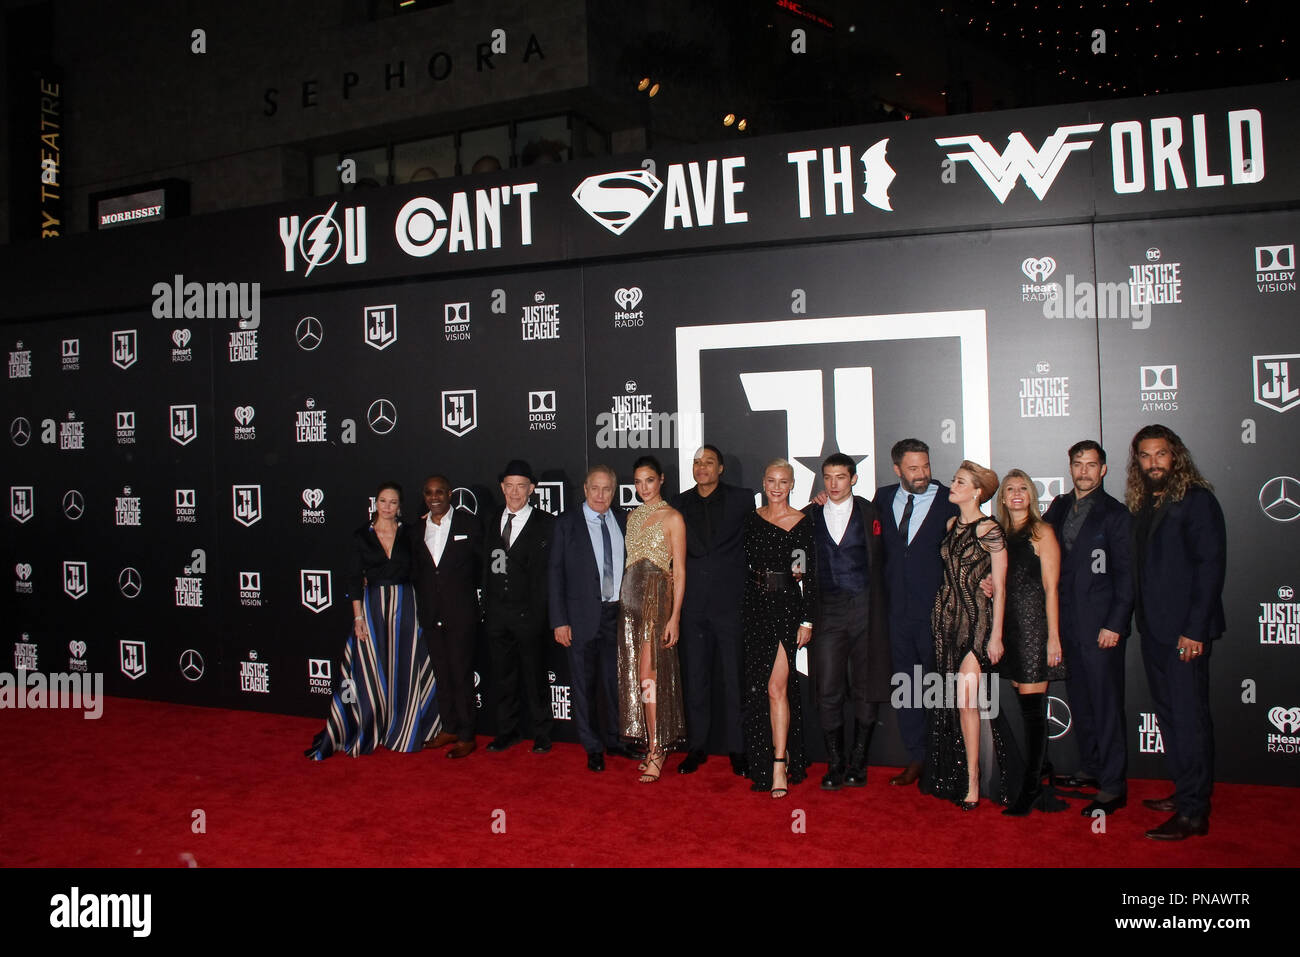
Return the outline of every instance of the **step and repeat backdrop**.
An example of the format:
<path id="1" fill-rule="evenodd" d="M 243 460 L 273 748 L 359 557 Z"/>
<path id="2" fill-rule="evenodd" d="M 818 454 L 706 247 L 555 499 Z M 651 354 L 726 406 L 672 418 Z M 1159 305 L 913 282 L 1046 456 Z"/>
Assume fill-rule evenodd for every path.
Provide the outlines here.
<path id="1" fill-rule="evenodd" d="M 1070 488 L 1066 449 L 1080 438 L 1099 438 L 1109 453 L 1108 491 L 1122 498 L 1129 439 L 1145 423 L 1162 422 L 1181 434 L 1218 495 L 1229 525 L 1228 630 L 1214 652 L 1212 697 L 1223 780 L 1300 783 L 1300 338 L 1296 332 L 1296 90 L 1286 85 L 771 137 L 694 152 L 399 188 L 79 237 L 4 257 L 7 450 L 2 467 L 10 505 L 1 553 L 15 583 L 3 590 L 15 670 L 103 673 L 109 694 L 324 716 L 352 615 L 343 575 L 351 532 L 365 522 L 379 481 L 401 481 L 407 519 L 421 514 L 420 485 L 434 471 L 452 479 L 454 504 L 487 521 L 502 505 L 496 476 L 509 458 L 527 458 L 540 478 L 534 504 L 554 513 L 579 504 L 586 466 L 604 461 L 619 472 L 618 506 L 635 506 L 630 466 L 647 451 L 661 458 L 673 491 L 690 485 L 690 455 L 705 440 L 725 450 L 727 481 L 756 490 L 764 462 L 779 455 L 794 462 L 798 502 L 818 491 L 821 458 L 838 449 L 859 459 L 859 495 L 894 481 L 888 448 L 906 435 L 928 441 L 935 477 L 947 482 L 963 457 L 1034 475 L 1042 506 Z M 1162 775 L 1162 749 L 1135 639 L 1128 646 L 1128 730 L 1134 775 Z M 558 738 L 573 740 L 567 661 L 556 646 L 548 663 Z M 1068 693 L 1052 687 L 1053 759 L 1073 766 Z M 492 672 L 483 646 L 477 662 L 481 733 L 494 732 Z M 903 759 L 890 714 L 871 760 Z"/>

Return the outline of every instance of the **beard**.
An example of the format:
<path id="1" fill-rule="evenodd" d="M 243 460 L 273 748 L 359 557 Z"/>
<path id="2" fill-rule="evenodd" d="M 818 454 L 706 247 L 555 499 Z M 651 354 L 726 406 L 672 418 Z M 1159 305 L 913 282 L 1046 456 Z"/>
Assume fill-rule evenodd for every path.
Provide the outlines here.
<path id="1" fill-rule="evenodd" d="M 901 485 L 906 492 L 910 494 L 923 494 L 928 488 L 931 481 L 930 477 L 909 482 L 906 478 L 901 480 Z"/>
<path id="2" fill-rule="evenodd" d="M 1144 471 L 1142 476 L 1144 485 L 1148 494 L 1157 494 L 1161 493 L 1166 489 L 1169 479 L 1169 474 L 1167 470 L 1158 470 L 1160 474 L 1154 477 L 1150 471 Z"/>

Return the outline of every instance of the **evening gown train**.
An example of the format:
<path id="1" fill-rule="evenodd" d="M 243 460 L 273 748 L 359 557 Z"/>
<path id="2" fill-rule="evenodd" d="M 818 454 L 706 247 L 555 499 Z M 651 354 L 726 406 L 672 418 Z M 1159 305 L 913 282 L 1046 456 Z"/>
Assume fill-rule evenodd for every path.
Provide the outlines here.
<path id="1" fill-rule="evenodd" d="M 1005 548 L 1003 532 L 997 523 L 982 517 L 971 523 L 954 522 L 940 546 L 944 578 L 936 596 L 931 621 L 934 637 L 936 671 L 944 676 L 957 674 L 967 653 L 973 653 L 990 691 L 1000 677 L 988 657 L 987 649 L 992 627 L 992 604 L 979 587 L 991 568 L 991 553 Z M 942 706 L 927 710 L 927 751 L 920 789 L 942 799 L 961 802 L 968 792 L 968 771 L 959 713 L 954 701 L 945 701 Z M 981 762 L 996 762 L 996 774 L 988 797 L 1002 805 L 1018 796 L 1021 774 L 1019 754 L 1001 709 L 986 719 L 993 749 L 988 753 L 981 747 Z M 977 537 L 976 528 L 983 523 L 982 533 Z M 982 715 L 981 738 L 986 725 Z"/>
<path id="2" fill-rule="evenodd" d="M 415 538 L 407 525 L 399 524 L 391 557 L 385 556 L 372 526 L 364 526 L 354 534 L 349 594 L 360 594 L 370 640 L 358 641 L 354 632 L 348 635 L 339 667 L 337 689 L 331 700 L 326 727 L 317 735 L 306 756 L 319 761 L 337 752 L 355 756 L 372 753 L 379 745 L 395 751 L 416 752 L 442 728 L 435 699 L 435 680 L 423 634 L 417 622 L 415 590 L 410 582 L 410 549 Z"/>
<path id="3" fill-rule="evenodd" d="M 802 518 L 789 532 L 761 518 L 755 510 L 745 517 L 744 545 L 748 571 L 742 606 L 743 645 L 743 731 L 750 778 L 757 790 L 771 790 L 774 757 L 767 686 L 779 646 L 784 647 L 788 665 L 787 697 L 791 714 L 787 740 L 787 779 L 792 786 L 805 778 L 808 764 L 804 747 L 802 708 L 803 676 L 795 668 L 798 628 L 801 621 L 812 621 L 816 594 L 815 554 L 812 519 Z M 784 577 L 783 586 L 771 591 L 761 587 L 757 573 L 772 572 Z M 802 553 L 805 569 L 801 585 L 793 579 L 792 566 Z"/>
<path id="4" fill-rule="evenodd" d="M 654 505 L 641 505 L 628 516 L 625 538 L 626 562 L 620 593 L 620 615 L 618 657 L 618 681 L 620 734 L 624 738 L 649 745 L 648 730 L 642 705 L 643 695 L 640 678 L 640 654 L 647 653 L 654 655 L 656 722 L 655 744 L 667 751 L 673 751 L 685 737 L 685 713 L 677 647 L 663 647 L 662 639 L 673 610 L 674 598 L 671 558 L 662 521 L 646 526 L 648 518 L 669 505 L 662 500 Z"/>

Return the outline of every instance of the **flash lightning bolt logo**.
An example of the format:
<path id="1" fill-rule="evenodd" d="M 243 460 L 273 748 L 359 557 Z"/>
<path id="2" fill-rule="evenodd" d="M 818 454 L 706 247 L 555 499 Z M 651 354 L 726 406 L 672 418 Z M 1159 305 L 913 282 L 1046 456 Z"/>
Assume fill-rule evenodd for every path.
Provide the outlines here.
<path id="1" fill-rule="evenodd" d="M 315 269 L 335 261 L 342 250 L 347 264 L 365 263 L 367 258 L 365 206 L 346 207 L 341 211 L 342 227 L 334 215 L 340 206 L 336 200 L 325 213 L 309 217 L 303 225 L 298 215 L 281 216 L 279 220 L 279 234 L 285 253 L 284 266 L 286 272 L 294 272 L 299 255 L 306 263 L 305 276 L 310 276 Z"/>
<path id="2" fill-rule="evenodd" d="M 330 262 L 337 254 L 338 248 L 337 239 L 339 231 L 337 223 L 333 220 L 333 214 L 338 205 L 335 201 L 326 213 L 308 220 L 300 241 L 300 251 L 308 263 L 304 275 L 309 277 L 317 265 Z M 309 249 L 301 249 L 302 239 L 310 239 L 311 244 Z M 324 258 L 329 253 L 329 259 Z"/>

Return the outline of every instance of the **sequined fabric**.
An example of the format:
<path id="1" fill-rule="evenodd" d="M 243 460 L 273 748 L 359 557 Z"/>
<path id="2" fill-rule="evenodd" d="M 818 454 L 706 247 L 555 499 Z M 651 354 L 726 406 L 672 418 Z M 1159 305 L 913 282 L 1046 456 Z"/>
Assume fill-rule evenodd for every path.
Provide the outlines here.
<path id="1" fill-rule="evenodd" d="M 621 585 L 618 657 L 618 688 L 620 733 L 623 738 L 649 744 L 644 705 L 645 695 L 653 693 L 656 707 L 654 743 L 671 751 L 685 738 L 685 715 L 677 647 L 665 648 L 662 641 L 673 607 L 673 585 L 670 556 L 660 565 L 655 556 L 668 553 L 661 521 L 645 529 L 645 519 L 664 505 L 652 509 L 642 505 L 629 516 L 625 541 L 628 558 Z M 654 655 L 653 669 L 656 677 L 653 687 L 642 688 L 640 676 L 641 655 Z"/>
<path id="2" fill-rule="evenodd" d="M 816 593 L 815 551 L 811 519 L 803 519 L 788 532 L 750 512 L 744 525 L 746 558 L 750 571 L 777 571 L 789 574 L 794 561 L 801 556 L 806 560 L 802 588 L 792 582 L 789 590 L 769 591 L 759 588 L 752 575 L 748 575 L 742 605 L 743 645 L 743 727 L 750 779 L 762 790 L 771 790 L 774 755 L 767 685 L 779 646 L 784 647 L 789 667 L 787 692 L 790 714 L 787 775 L 790 785 L 805 779 L 807 764 L 804 748 L 802 709 L 802 689 L 804 678 L 795 668 L 798 623 L 812 620 Z"/>
<path id="3" fill-rule="evenodd" d="M 992 604 L 979 587 L 991 568 L 990 553 L 1005 548 L 1002 530 L 995 522 L 981 520 L 971 523 L 954 522 L 940 548 L 945 576 L 936 597 L 931 620 L 936 658 L 936 671 L 943 676 L 955 675 L 967 653 L 973 653 L 990 683 L 998 680 L 986 653 L 992 625 Z M 927 710 L 927 753 L 920 789 L 942 799 L 961 802 L 968 791 L 968 770 L 957 702 L 946 699 L 943 706 Z M 1002 805 L 1016 797 L 1008 788 L 1019 789 L 1019 756 L 1001 708 L 998 714 L 980 723 L 991 732 L 991 753 L 981 753 L 986 770 L 995 770 L 986 795 Z"/>
<path id="4" fill-rule="evenodd" d="M 1047 649 L 1048 631 L 1046 613 L 1046 596 L 1042 581 L 1041 562 L 1034 550 L 1027 526 L 1021 530 L 1009 533 L 1006 538 L 1008 554 L 1007 601 L 1004 625 L 1005 659 L 998 665 L 1002 674 L 1013 681 L 1030 684 L 1066 678 L 1066 663 L 1053 667 L 1047 665 Z"/>

